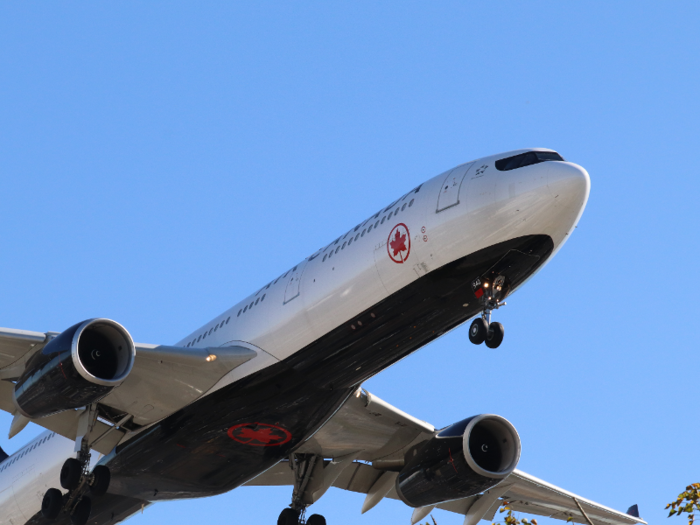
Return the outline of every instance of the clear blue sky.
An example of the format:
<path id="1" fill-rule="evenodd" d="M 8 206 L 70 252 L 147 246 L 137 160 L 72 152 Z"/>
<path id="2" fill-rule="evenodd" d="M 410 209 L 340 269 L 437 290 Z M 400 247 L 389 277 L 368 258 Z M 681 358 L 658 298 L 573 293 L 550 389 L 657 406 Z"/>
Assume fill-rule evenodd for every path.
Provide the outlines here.
<path id="1" fill-rule="evenodd" d="M 123 323 L 138 342 L 171 344 L 420 182 L 456 164 L 497 152 L 532 146 L 550 147 L 588 169 L 592 180 L 591 198 L 576 233 L 548 267 L 512 298 L 496 317 L 506 325 L 506 341 L 497 351 L 471 345 L 464 326 L 369 381 L 368 390 L 438 427 L 481 412 L 499 413 L 513 421 L 524 443 L 520 469 L 621 511 L 636 502 L 649 523 L 665 522 L 665 507 L 688 483 L 700 481 L 697 408 L 699 160 L 700 8 L 692 2 L 362 2 L 121 2 L 4 2 L 0 8 L 0 326 L 56 332 L 84 319 L 103 315 Z M 243 488 L 213 499 L 157 504 L 131 523 L 273 523 L 291 496 L 291 489 Z M 386 502 L 361 517 L 362 496 L 333 489 L 311 510 L 325 514 L 330 525 L 408 523 L 411 510 L 397 502 Z M 32 427 L 8 442 L 9 416 L 2 414 L 0 445 L 13 452 L 39 431 Z M 436 511 L 438 525 L 462 525 L 460 516 Z"/>

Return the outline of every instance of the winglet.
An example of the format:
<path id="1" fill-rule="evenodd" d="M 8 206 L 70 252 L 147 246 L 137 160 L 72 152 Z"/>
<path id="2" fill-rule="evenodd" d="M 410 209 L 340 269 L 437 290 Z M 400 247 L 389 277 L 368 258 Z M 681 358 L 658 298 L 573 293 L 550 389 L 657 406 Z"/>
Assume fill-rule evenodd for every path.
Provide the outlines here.
<path id="1" fill-rule="evenodd" d="M 640 518 L 639 510 L 637 504 L 633 504 L 635 505 L 630 506 L 626 513 L 631 516 L 633 517 Z"/>

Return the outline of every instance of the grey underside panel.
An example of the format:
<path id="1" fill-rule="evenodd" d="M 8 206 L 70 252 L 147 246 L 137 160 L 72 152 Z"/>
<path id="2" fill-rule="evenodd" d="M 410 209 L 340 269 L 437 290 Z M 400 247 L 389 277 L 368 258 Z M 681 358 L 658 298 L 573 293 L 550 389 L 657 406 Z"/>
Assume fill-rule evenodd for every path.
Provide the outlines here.
<path id="1" fill-rule="evenodd" d="M 107 494 L 93 501 L 93 506 L 90 519 L 88 520 L 87 525 L 110 525 L 119 523 L 140 510 L 149 503 L 144 501 L 117 495 Z M 71 525 L 70 515 L 62 514 L 55 520 L 48 520 L 38 513 L 25 523 L 28 525 Z"/>

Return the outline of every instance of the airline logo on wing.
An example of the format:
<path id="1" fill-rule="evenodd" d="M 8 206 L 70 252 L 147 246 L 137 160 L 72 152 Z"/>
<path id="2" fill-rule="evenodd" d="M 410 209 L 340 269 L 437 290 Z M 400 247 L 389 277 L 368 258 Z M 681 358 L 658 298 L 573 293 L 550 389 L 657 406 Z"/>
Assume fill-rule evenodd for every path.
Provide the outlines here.
<path id="1" fill-rule="evenodd" d="M 410 234 L 406 225 L 402 223 L 398 223 L 392 230 L 388 238 L 387 245 L 388 254 L 392 261 L 398 264 L 403 264 L 409 257 L 411 245 L 410 242 Z"/>

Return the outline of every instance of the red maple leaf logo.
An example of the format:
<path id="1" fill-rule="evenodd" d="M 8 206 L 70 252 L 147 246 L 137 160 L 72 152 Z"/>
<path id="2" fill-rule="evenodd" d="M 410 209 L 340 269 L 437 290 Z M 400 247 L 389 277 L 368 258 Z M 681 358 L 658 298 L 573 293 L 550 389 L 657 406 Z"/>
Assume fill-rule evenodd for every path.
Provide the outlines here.
<path id="1" fill-rule="evenodd" d="M 393 240 L 390 241 L 390 246 L 393 251 L 394 257 L 398 256 L 402 252 L 407 250 L 406 243 L 405 245 L 406 239 L 406 235 L 402 235 L 400 231 L 397 229 Z"/>
<path id="2" fill-rule="evenodd" d="M 266 444 L 272 443 L 284 439 L 284 436 L 277 435 L 273 434 L 273 428 L 265 428 L 258 430 L 249 427 L 245 427 L 240 430 L 236 437 L 240 440 L 255 441 Z"/>
<path id="3" fill-rule="evenodd" d="M 281 445 L 288 442 L 292 437 L 291 433 L 283 428 L 273 425 L 262 423 L 246 423 L 232 426 L 228 431 L 228 435 L 234 440 L 240 443 L 255 446 L 274 446 Z"/>

